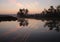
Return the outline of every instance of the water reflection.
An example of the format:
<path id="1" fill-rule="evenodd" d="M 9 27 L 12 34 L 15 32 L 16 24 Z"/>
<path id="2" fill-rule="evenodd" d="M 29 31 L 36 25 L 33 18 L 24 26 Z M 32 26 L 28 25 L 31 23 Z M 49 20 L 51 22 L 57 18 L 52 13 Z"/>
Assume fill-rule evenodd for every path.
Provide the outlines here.
<path id="1" fill-rule="evenodd" d="M 49 28 L 49 30 L 53 30 L 53 29 L 57 31 L 58 33 L 60 30 L 60 21 L 58 20 L 49 20 L 45 23 L 44 27 L 48 26 Z"/>
<path id="2" fill-rule="evenodd" d="M 46 19 L 44 20 L 43 18 L 44 21 L 40 21 L 42 20 L 40 19 L 41 20 L 30 19 L 22 18 L 18 18 L 17 21 L 10 22 L 10 20 L 7 24 L 7 22 L 1 22 L 0 25 L 0 36 L 1 42 L 39 42 L 37 41 L 41 42 L 45 42 L 43 41 L 47 42 L 48 40 L 48 42 L 53 40 L 54 41 L 58 41 L 56 42 L 60 41 L 60 33 L 54 32 L 49 31 L 49 33 L 47 30 L 48 28 L 50 28 L 48 29 L 53 31 L 53 29 L 59 32 L 60 30 L 59 31 L 60 27 L 60 20 L 48 20 Z M 47 26 L 49 27 L 47 28 L 43 28 L 45 27 Z M 45 20 L 47 20 L 46 22 Z M 45 32 L 46 30 L 47 32 Z M 29 20 L 29 21 L 28 22 L 28 20 Z M 20 27 L 17 27 L 18 26 Z M 42 31 L 43 31 L 43 32 L 42 33 Z"/>
<path id="3" fill-rule="evenodd" d="M 22 18 L 18 18 L 19 25 L 22 26 L 28 26 L 28 19 Z"/>

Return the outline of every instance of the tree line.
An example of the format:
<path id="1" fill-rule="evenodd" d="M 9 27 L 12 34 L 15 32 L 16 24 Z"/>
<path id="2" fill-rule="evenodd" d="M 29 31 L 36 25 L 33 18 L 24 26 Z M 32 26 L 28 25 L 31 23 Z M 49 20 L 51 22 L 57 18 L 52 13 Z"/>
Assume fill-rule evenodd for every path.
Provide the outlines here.
<path id="1" fill-rule="evenodd" d="M 51 18 L 49 17 L 55 18 L 59 17 L 60 19 L 60 5 L 58 5 L 55 9 L 54 6 L 50 6 L 50 8 L 46 9 L 45 9 L 39 14 L 34 14 L 32 15 L 28 14 L 29 10 L 28 9 L 24 9 L 23 7 L 23 9 L 19 9 L 19 12 L 17 14 L 18 17 L 23 17 L 36 18 L 49 18 L 47 17 Z"/>

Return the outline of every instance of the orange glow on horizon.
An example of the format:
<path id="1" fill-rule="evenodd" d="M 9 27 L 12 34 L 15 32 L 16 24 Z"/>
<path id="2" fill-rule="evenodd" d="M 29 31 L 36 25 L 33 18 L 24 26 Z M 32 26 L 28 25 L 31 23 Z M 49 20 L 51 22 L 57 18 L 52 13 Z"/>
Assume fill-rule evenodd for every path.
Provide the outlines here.
<path id="1" fill-rule="evenodd" d="M 60 5 L 60 1 L 58 0 L 0 0 L 0 14 L 16 14 L 19 10 L 19 8 L 27 8 L 28 9 L 30 14 L 33 13 L 31 14 L 37 13 L 41 13 L 41 12 L 45 7 L 47 9 L 51 6 L 55 6 L 53 7 Z"/>
<path id="2" fill-rule="evenodd" d="M 20 10 L 0 10 L 0 14 L 18 14 L 16 13 Z M 29 12 L 27 13 L 32 14 L 39 13 L 43 10 L 29 10 Z"/>

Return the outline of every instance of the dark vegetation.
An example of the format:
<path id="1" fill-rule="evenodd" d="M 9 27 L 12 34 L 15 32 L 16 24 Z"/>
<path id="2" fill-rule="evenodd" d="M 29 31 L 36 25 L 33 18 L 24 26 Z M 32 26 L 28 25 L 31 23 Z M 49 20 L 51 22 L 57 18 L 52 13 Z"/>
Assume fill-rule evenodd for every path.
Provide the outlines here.
<path id="1" fill-rule="evenodd" d="M 16 21 L 17 19 L 17 18 L 12 16 L 6 15 L 0 15 L 0 22 L 3 21 Z"/>
<path id="2" fill-rule="evenodd" d="M 55 19 L 56 20 L 60 20 L 60 5 L 59 5 L 55 8 L 52 6 L 51 5 L 49 9 L 44 9 L 44 11 L 43 11 L 39 14 L 32 14 L 32 15 L 27 13 L 29 12 L 28 9 L 24 9 L 23 7 L 23 9 L 19 9 L 19 12 L 17 13 L 17 17 L 15 17 L 7 15 L 0 15 L 0 21 L 6 21 L 17 20 L 19 18 L 29 18 L 33 19 L 46 20 L 51 20 Z"/>
<path id="3" fill-rule="evenodd" d="M 60 5 L 59 5 L 55 8 L 52 6 L 51 5 L 49 9 L 43 9 L 45 10 L 41 12 L 43 13 L 37 14 L 32 15 L 34 14 L 30 15 L 32 14 L 28 14 L 28 9 L 19 9 L 19 12 L 17 13 L 17 17 L 24 18 L 28 18 L 41 19 L 50 19 L 48 18 L 53 19 L 59 19 L 60 17 Z"/>

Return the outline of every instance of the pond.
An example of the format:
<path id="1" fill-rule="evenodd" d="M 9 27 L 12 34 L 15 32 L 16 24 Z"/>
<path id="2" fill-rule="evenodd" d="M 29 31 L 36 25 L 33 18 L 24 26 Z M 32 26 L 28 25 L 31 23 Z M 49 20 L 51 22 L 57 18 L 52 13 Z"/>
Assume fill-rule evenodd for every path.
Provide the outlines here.
<path id="1" fill-rule="evenodd" d="M 26 19 L 22 18 L 24 19 L 21 18 L 15 21 L 1 21 L 0 24 L 0 42 L 59 42 L 60 40 L 60 21 L 58 20 L 42 20 L 30 19 Z"/>

